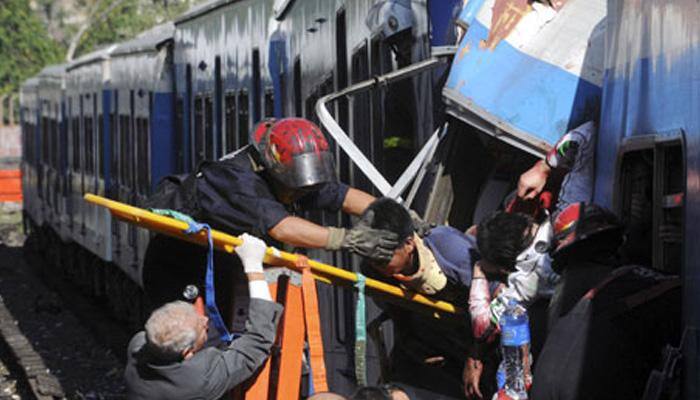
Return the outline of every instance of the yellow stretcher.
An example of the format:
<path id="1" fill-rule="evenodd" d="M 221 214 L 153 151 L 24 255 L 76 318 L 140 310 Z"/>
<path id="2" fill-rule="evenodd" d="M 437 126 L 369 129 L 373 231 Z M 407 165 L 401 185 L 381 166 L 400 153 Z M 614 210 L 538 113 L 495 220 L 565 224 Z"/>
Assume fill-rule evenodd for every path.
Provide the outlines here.
<path id="1" fill-rule="evenodd" d="M 113 216 L 121 220 L 149 230 L 168 235 L 183 240 L 204 246 L 208 246 L 207 235 L 204 231 L 191 235 L 183 233 L 189 227 L 187 223 L 168 217 L 159 215 L 140 208 L 88 193 L 84 195 L 85 200 L 93 204 L 107 208 Z M 391 298 L 413 305 L 417 304 L 426 307 L 432 311 L 437 318 L 458 314 L 463 314 L 464 310 L 447 302 L 435 300 L 417 293 L 367 277 L 365 285 L 370 294 Z M 315 279 L 328 284 L 350 285 L 357 281 L 357 274 L 346 270 L 315 261 L 309 259 L 309 265 Z M 291 269 L 298 269 L 295 265 L 298 255 L 282 251 L 273 247 L 267 247 L 265 262 L 277 265 L 282 264 Z M 215 230 L 211 230 L 212 238 L 215 249 L 229 253 L 235 253 L 235 247 L 242 243 L 240 238 Z"/>

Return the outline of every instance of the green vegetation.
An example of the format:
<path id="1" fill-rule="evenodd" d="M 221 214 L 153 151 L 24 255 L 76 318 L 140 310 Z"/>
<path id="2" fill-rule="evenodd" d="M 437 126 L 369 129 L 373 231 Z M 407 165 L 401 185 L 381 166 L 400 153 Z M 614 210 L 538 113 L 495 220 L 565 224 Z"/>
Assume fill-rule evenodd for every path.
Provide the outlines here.
<path id="1" fill-rule="evenodd" d="M 16 92 L 22 81 L 40 71 L 45 65 L 61 61 L 64 55 L 62 47 L 50 38 L 45 27 L 40 20 L 30 8 L 27 0 L 2 0 L 0 8 L 0 96 Z"/>
<path id="2" fill-rule="evenodd" d="M 107 44 L 120 42 L 131 39 L 141 32 L 161 23 L 171 20 L 201 0 L 33 0 L 0 0 L 0 98 L 7 94 L 16 93 L 22 82 L 37 73 L 46 65 L 65 62 L 95 50 Z"/>
<path id="3" fill-rule="evenodd" d="M 93 10 L 90 28 L 82 35 L 77 46 L 76 57 L 94 50 L 104 45 L 131 39 L 139 33 L 165 21 L 171 20 L 189 8 L 191 1 L 172 1 L 162 0 L 158 1 L 130 0 L 113 0 L 111 1 L 98 1 Z"/>

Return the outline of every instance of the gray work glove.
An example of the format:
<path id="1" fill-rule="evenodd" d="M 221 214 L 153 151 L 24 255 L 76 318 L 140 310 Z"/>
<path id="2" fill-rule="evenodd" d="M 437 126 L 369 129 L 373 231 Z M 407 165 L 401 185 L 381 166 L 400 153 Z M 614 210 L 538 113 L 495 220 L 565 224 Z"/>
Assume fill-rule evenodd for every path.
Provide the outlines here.
<path id="1" fill-rule="evenodd" d="M 376 260 L 389 261 L 393 257 L 393 253 L 400 244 L 396 233 L 385 230 L 371 228 L 367 222 L 368 220 L 372 220 L 372 215 L 367 215 L 351 229 L 329 227 L 330 232 L 327 244 L 325 248 L 329 250 L 338 250 L 343 249 L 348 250 L 362 256 Z M 368 214 L 373 213 L 370 210 Z"/>
<path id="2" fill-rule="evenodd" d="M 413 210 L 409 209 L 409 213 L 413 222 L 414 230 L 419 237 L 424 237 L 435 225 L 429 223 L 425 221 Z"/>

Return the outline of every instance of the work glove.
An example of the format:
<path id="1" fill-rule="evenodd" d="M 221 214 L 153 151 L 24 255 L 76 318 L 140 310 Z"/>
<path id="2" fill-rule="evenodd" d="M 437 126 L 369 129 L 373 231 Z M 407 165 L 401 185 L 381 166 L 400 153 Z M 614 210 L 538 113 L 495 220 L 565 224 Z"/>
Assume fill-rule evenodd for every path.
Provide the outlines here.
<path id="1" fill-rule="evenodd" d="M 245 273 L 263 273 L 263 268 L 262 264 L 266 251 L 266 244 L 260 239 L 246 233 L 239 237 L 244 241 L 241 245 L 237 246 L 235 250 L 243 265 Z"/>
<path id="2" fill-rule="evenodd" d="M 329 227 L 330 232 L 326 249 L 331 250 L 345 249 L 362 256 L 370 258 L 374 260 L 389 261 L 393 256 L 394 251 L 400 245 L 397 233 L 385 230 L 371 228 L 367 221 L 373 220 L 373 211 L 369 211 L 352 229 L 337 228 Z"/>
<path id="3" fill-rule="evenodd" d="M 425 221 L 413 210 L 409 209 L 409 213 L 413 222 L 414 230 L 419 237 L 424 237 L 435 225 L 429 223 Z"/>

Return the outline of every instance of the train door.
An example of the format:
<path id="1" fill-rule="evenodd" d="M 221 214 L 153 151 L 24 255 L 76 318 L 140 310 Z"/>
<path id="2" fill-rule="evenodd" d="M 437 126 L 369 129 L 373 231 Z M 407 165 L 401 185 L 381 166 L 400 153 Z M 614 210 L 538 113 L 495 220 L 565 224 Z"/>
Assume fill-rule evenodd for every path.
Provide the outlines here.
<path id="1" fill-rule="evenodd" d="M 628 228 L 628 235 L 625 247 L 625 254 L 631 263 L 649 266 L 669 274 L 679 274 L 683 271 L 684 221 L 684 214 L 686 175 L 684 141 L 681 130 L 654 135 L 646 135 L 629 137 L 621 144 L 618 158 L 616 191 L 614 195 L 614 206 Z"/>

